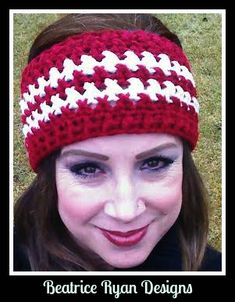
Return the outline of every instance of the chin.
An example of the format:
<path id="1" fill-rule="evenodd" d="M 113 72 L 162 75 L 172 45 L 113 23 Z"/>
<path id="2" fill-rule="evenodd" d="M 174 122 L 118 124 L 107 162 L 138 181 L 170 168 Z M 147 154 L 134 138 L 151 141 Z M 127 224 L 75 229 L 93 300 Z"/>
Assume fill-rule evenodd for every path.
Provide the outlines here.
<path id="1" fill-rule="evenodd" d="M 137 266 L 141 264 L 145 261 L 149 254 L 141 255 L 137 257 L 132 256 L 132 255 L 124 257 L 120 257 L 116 259 L 112 258 L 113 259 L 106 259 L 106 262 L 112 266 L 112 267 L 122 269 L 126 269 L 131 268 Z"/>

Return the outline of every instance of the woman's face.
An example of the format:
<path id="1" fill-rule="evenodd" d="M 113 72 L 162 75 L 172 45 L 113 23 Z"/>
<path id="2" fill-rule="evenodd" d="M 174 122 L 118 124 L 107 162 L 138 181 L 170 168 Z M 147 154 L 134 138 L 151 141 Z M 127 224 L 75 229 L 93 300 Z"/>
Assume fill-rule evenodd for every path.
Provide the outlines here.
<path id="1" fill-rule="evenodd" d="M 58 195 L 58 208 L 60 217 L 79 245 L 96 253 L 110 265 L 119 268 L 127 268 L 141 264 L 148 256 L 154 247 L 175 222 L 180 212 L 182 200 L 182 164 L 183 146 L 181 141 L 177 137 L 165 134 L 123 134 L 89 139 L 84 141 L 72 144 L 63 148 L 61 154 L 56 163 L 56 180 Z"/>

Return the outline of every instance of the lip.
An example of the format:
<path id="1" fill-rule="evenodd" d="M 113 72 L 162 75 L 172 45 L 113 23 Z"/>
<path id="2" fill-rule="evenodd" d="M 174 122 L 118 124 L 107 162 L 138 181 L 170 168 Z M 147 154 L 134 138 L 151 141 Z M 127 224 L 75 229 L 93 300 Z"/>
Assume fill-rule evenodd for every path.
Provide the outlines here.
<path id="1" fill-rule="evenodd" d="M 132 246 L 135 245 L 142 240 L 146 233 L 149 225 L 147 225 L 141 228 L 125 232 L 117 231 L 113 231 L 100 228 L 99 228 L 102 232 L 105 237 L 112 243 L 117 246 L 124 247 Z"/>

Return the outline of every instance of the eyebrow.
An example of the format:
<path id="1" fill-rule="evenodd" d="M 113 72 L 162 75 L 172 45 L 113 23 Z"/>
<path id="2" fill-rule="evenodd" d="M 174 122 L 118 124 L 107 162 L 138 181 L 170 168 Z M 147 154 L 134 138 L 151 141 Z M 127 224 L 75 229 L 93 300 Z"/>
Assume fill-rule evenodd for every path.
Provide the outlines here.
<path id="1" fill-rule="evenodd" d="M 100 160 L 106 161 L 110 159 L 108 156 L 101 154 L 93 152 L 83 150 L 79 149 L 73 149 L 66 151 L 62 152 L 61 157 L 72 156 L 70 155 L 82 156 L 91 157 Z M 161 151 L 165 149 L 175 148 L 178 146 L 174 143 L 166 143 L 146 151 L 142 152 L 135 156 L 136 160 L 140 160 L 147 157 L 152 156 L 157 152 Z"/>
<path id="2" fill-rule="evenodd" d="M 146 151 L 142 152 L 135 156 L 137 157 L 134 157 L 138 160 L 139 160 L 152 156 L 157 152 L 164 151 L 162 150 L 168 149 L 175 148 L 178 146 L 174 143 L 166 143 L 161 145 Z"/>
<path id="3" fill-rule="evenodd" d="M 61 157 L 64 157 L 72 155 L 83 156 L 95 158 L 101 160 L 105 160 L 103 161 L 109 160 L 109 157 L 105 155 L 100 154 L 92 152 L 79 149 L 70 149 L 72 150 L 64 151 L 61 155 Z"/>

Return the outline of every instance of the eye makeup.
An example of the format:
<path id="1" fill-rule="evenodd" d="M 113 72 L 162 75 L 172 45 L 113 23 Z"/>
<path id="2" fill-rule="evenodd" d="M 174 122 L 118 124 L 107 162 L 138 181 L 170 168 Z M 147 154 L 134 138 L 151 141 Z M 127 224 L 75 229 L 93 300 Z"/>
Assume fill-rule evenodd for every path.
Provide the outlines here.
<path id="1" fill-rule="evenodd" d="M 99 180 L 108 175 L 109 170 L 111 171 L 113 167 L 108 167 L 102 163 L 97 162 L 88 160 L 77 161 L 66 162 L 66 168 L 77 178 L 83 181 L 92 181 Z M 136 165 L 133 170 L 138 170 L 146 175 L 153 176 L 161 175 L 168 170 L 175 160 L 174 158 L 164 156 L 160 155 L 153 156 L 142 161 Z"/>
<path id="2" fill-rule="evenodd" d="M 103 181 L 105 176 L 106 177 L 116 173 L 113 169 L 115 169 L 122 166 L 122 170 L 128 169 L 132 169 L 132 173 L 130 170 L 126 172 L 141 176 L 153 178 L 167 176 L 168 171 L 173 171 L 170 166 L 174 167 L 179 161 L 180 153 L 174 144 L 165 144 L 143 152 L 137 155 L 131 155 L 130 158 L 125 153 L 119 159 L 115 160 L 103 154 L 82 150 L 76 150 L 74 149 L 63 152 L 59 160 L 61 168 L 70 173 L 75 180 L 89 182 Z"/>
<path id="3" fill-rule="evenodd" d="M 98 163 L 89 161 L 86 161 L 84 162 L 72 164 L 69 167 L 69 169 L 74 175 L 79 177 L 83 179 L 91 179 L 99 177 L 104 175 L 105 173 L 104 168 L 99 165 Z"/>
<path id="4" fill-rule="evenodd" d="M 162 156 L 154 156 L 144 160 L 140 167 L 141 172 L 142 171 L 153 172 L 159 172 L 167 168 L 172 164 L 174 163 L 174 160 L 168 157 Z"/>

